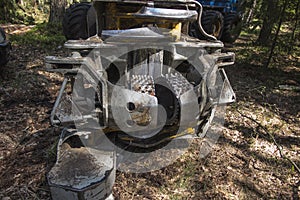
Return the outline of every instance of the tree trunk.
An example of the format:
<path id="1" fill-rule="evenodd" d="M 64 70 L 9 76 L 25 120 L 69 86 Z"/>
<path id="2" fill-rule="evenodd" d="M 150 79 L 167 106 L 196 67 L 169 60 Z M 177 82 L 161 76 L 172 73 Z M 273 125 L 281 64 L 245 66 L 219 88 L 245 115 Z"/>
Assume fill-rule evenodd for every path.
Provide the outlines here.
<path id="1" fill-rule="evenodd" d="M 253 0 L 251 7 L 249 10 L 246 20 L 246 24 L 249 25 L 253 18 L 254 14 L 257 4 L 257 0 Z"/>
<path id="2" fill-rule="evenodd" d="M 65 12 L 65 8 L 67 5 L 67 0 L 50 0 L 50 13 L 49 22 L 51 23 L 55 22 L 58 23 L 62 22 L 64 13 Z"/>
<path id="3" fill-rule="evenodd" d="M 0 0 L 0 21 L 4 21 L 5 23 L 12 22 L 13 22 L 12 18 L 15 17 L 16 11 L 16 7 L 14 1 L 2 0 Z"/>
<path id="4" fill-rule="evenodd" d="M 289 2 L 289 0 L 285 0 L 284 5 L 283 5 L 281 13 L 279 22 L 277 28 L 274 40 L 272 44 L 272 46 L 270 50 L 270 52 L 266 65 L 266 67 L 269 67 L 269 65 L 273 56 L 274 51 L 277 41 L 278 36 L 280 31 L 281 26 L 285 16 L 285 11 L 287 6 Z"/>
<path id="5" fill-rule="evenodd" d="M 290 42 L 289 49 L 288 53 L 290 54 L 290 53 L 293 49 L 295 42 L 296 35 L 296 31 L 298 26 L 299 16 L 299 11 L 300 1 L 298 1 L 296 6 L 295 13 L 295 22 L 292 32 Z"/>
<path id="6" fill-rule="evenodd" d="M 272 32 L 274 26 L 277 20 L 278 16 L 278 0 L 264 0 L 263 4 L 267 7 L 266 12 L 264 16 L 263 23 L 259 36 L 258 40 L 257 38 L 257 43 L 263 45 L 268 45 L 270 41 L 270 36 Z"/>

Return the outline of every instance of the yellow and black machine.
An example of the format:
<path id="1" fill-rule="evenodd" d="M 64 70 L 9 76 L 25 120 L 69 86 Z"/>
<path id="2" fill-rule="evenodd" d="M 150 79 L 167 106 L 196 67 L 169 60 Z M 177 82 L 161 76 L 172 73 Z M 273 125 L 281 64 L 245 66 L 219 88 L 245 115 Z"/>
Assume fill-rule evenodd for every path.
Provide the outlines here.
<path id="1" fill-rule="evenodd" d="M 172 156 L 176 157 L 178 150 L 184 149 L 188 145 L 186 141 L 195 137 L 205 138 L 210 125 L 216 114 L 217 107 L 235 101 L 235 95 L 228 80 L 224 67 L 234 64 L 234 52 L 222 53 L 223 43 L 205 32 L 201 25 L 202 6 L 195 0 L 95 0 L 91 3 L 80 3 L 72 5 L 67 11 L 63 22 L 64 32 L 68 41 L 63 45 L 69 53 L 68 57 L 47 56 L 45 60 L 47 69 L 52 72 L 59 72 L 65 76 L 51 115 L 51 124 L 64 127 L 58 143 L 57 162 L 47 176 L 53 199 L 84 199 L 88 200 L 113 199 L 112 192 L 116 169 L 132 172 L 144 172 L 158 169 L 172 162 Z M 159 154 L 160 162 L 153 157 L 155 153 Z"/>

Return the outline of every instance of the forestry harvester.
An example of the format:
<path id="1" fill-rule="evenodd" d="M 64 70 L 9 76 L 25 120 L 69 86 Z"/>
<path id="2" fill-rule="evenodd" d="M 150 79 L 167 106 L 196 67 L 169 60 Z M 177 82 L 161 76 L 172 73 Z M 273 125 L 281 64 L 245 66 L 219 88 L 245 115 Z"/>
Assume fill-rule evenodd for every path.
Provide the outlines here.
<path id="1" fill-rule="evenodd" d="M 177 150 L 187 146 L 187 141 L 196 137 L 206 138 L 209 127 L 216 113 L 217 107 L 235 101 L 235 96 L 223 67 L 234 64 L 234 52 L 222 53 L 223 43 L 213 36 L 204 31 L 201 24 L 202 6 L 197 0 L 95 0 L 91 3 L 80 3 L 72 5 L 67 11 L 63 23 L 64 32 L 68 40 L 65 44 L 69 57 L 49 56 L 45 58 L 46 66 L 49 71 L 63 74 L 64 79 L 51 115 L 51 124 L 64 127 L 57 146 L 57 160 L 47 177 L 53 199 L 58 200 L 72 199 L 85 200 L 113 199 L 112 190 L 117 169 L 132 172 L 144 172 L 158 169 L 167 165 Z M 190 32 L 192 23 L 194 32 Z"/>

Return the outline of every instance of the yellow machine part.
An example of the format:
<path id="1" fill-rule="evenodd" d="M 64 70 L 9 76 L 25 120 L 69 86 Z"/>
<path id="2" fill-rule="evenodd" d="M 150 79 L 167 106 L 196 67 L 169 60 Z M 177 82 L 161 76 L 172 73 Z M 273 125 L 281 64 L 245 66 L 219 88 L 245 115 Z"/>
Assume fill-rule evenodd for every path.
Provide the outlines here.
<path id="1" fill-rule="evenodd" d="M 119 3 L 113 2 L 105 3 L 101 2 L 96 2 L 93 6 L 98 7 L 103 9 L 96 9 L 98 12 L 98 17 L 99 23 L 103 30 L 122 30 L 134 28 L 138 28 L 148 26 L 154 26 L 159 28 L 163 28 L 169 31 L 163 34 L 169 34 L 174 37 L 176 41 L 180 39 L 181 35 L 182 23 L 176 20 L 171 20 L 155 18 L 151 17 L 147 18 L 139 18 L 133 15 L 136 13 L 143 7 L 139 4 L 134 4 L 126 5 Z"/>

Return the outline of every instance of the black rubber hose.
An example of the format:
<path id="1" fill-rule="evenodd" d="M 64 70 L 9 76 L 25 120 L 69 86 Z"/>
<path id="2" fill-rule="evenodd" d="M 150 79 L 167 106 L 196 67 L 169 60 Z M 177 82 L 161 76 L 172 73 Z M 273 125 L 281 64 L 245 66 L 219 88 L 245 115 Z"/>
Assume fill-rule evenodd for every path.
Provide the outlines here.
<path id="1" fill-rule="evenodd" d="M 202 26 L 201 22 L 201 18 L 203 9 L 202 5 L 197 1 L 193 0 L 193 2 L 199 7 L 198 16 L 198 20 L 197 18 L 199 29 L 202 35 L 208 39 L 212 40 L 217 41 L 217 38 L 213 36 L 208 34 L 209 33 L 206 33 Z"/>

